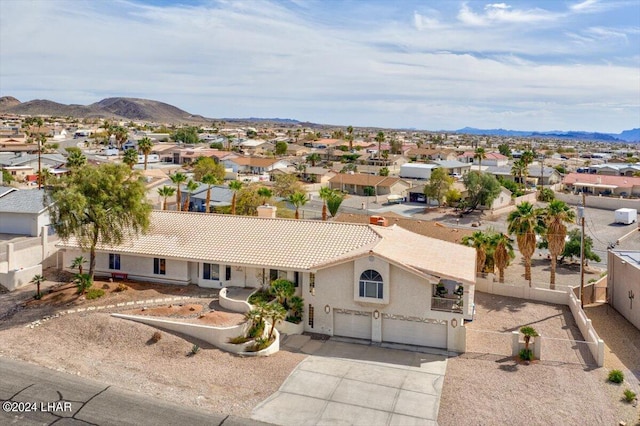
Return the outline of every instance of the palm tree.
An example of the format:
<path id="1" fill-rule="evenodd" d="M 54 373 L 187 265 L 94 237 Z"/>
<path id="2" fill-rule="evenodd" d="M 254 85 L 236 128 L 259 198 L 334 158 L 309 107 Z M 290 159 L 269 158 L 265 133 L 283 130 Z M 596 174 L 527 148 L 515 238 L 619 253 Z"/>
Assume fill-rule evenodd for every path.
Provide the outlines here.
<path id="1" fill-rule="evenodd" d="M 521 159 L 514 162 L 511 171 L 512 176 L 519 178 L 516 180 L 523 190 L 524 188 L 524 181 L 523 176 L 525 179 L 528 174 L 528 168 L 525 162 Z"/>
<path id="2" fill-rule="evenodd" d="M 322 187 L 319 192 L 319 197 L 323 200 L 322 215 L 322 221 L 326 221 L 328 216 L 327 211 L 327 200 L 332 196 L 334 192 L 331 188 L 327 187 Z"/>
<path id="3" fill-rule="evenodd" d="M 489 240 L 487 235 L 481 231 L 475 231 L 472 235 L 463 237 L 462 240 L 462 244 L 476 248 L 476 273 L 478 274 L 483 272 L 486 259 Z"/>
<path id="4" fill-rule="evenodd" d="M 70 152 L 67 158 L 66 166 L 72 170 L 78 169 L 86 165 L 87 159 L 85 155 L 79 150 L 75 150 Z"/>
<path id="5" fill-rule="evenodd" d="M 128 137 L 128 130 L 121 126 L 117 126 L 114 132 L 114 133 L 118 147 L 119 148 L 121 149 L 123 144 L 127 141 Z"/>
<path id="6" fill-rule="evenodd" d="M 83 274 L 83 264 L 87 264 L 87 259 L 82 256 L 79 256 L 75 258 L 70 266 L 70 268 L 75 269 L 76 267 L 79 271 L 79 274 Z"/>
<path id="7" fill-rule="evenodd" d="M 134 166 L 138 161 L 138 153 L 135 149 L 130 148 L 125 151 L 123 159 L 123 163 L 125 163 L 132 171 Z"/>
<path id="8" fill-rule="evenodd" d="M 305 193 L 301 192 L 295 192 L 288 197 L 287 201 L 294 205 L 295 209 L 295 218 L 299 220 L 299 208 L 307 203 L 307 197 Z"/>
<path id="9" fill-rule="evenodd" d="M 567 233 L 567 228 L 565 223 L 573 223 L 576 218 L 576 214 L 565 202 L 558 200 L 552 200 L 543 211 L 543 215 L 546 227 L 546 237 L 551 258 L 550 289 L 555 289 L 555 280 L 557 261 L 557 257 L 563 252 L 565 245 L 565 240 Z"/>
<path id="10" fill-rule="evenodd" d="M 528 151 L 523 152 L 521 156 L 521 159 L 525 164 L 528 168 L 528 165 L 532 163 L 535 157 L 533 152 L 530 150 L 526 150 Z"/>
<path id="11" fill-rule="evenodd" d="M 202 183 L 207 185 L 207 193 L 205 203 L 205 212 L 209 213 L 210 209 L 211 191 L 212 186 L 220 182 L 218 180 L 213 174 L 207 173 L 209 174 L 205 174 L 202 178 Z"/>
<path id="12" fill-rule="evenodd" d="M 353 132 L 354 130 L 352 126 L 348 126 L 347 129 L 347 134 L 346 139 L 348 140 L 349 144 L 349 150 L 352 151 L 353 151 L 353 145 L 354 137 Z"/>
<path id="13" fill-rule="evenodd" d="M 146 137 L 144 137 L 138 142 L 138 146 L 139 152 L 141 152 L 144 156 L 144 170 L 147 170 L 148 156 L 151 152 L 153 148 L 153 143 L 150 138 Z"/>
<path id="14" fill-rule="evenodd" d="M 40 170 L 37 173 L 37 180 L 40 188 L 41 187 L 46 185 L 46 184 L 50 179 L 53 175 L 50 170 L 51 169 L 45 168 Z"/>
<path id="15" fill-rule="evenodd" d="M 40 299 L 42 295 L 41 294 L 40 288 L 41 284 L 45 281 L 45 279 L 43 275 L 38 274 L 34 276 L 30 282 L 31 283 L 36 284 L 37 288 L 36 296 L 36 299 Z"/>
<path id="16" fill-rule="evenodd" d="M 176 198 L 176 210 L 179 211 L 181 210 L 181 202 L 182 198 L 181 189 L 181 184 L 187 181 L 187 176 L 181 172 L 177 172 L 170 176 L 170 178 L 173 183 L 177 185 Z"/>
<path id="17" fill-rule="evenodd" d="M 277 303 L 273 303 L 268 305 L 265 315 L 268 319 L 270 321 L 271 325 L 268 336 L 268 339 L 271 340 L 276 323 L 281 320 L 285 319 L 287 312 L 281 304 Z"/>
<path id="18" fill-rule="evenodd" d="M 176 189 L 172 187 L 166 185 L 158 189 L 158 193 L 162 198 L 163 196 L 163 205 L 162 210 L 166 210 L 167 208 L 167 198 L 171 196 L 173 196 L 176 191 Z"/>
<path id="19" fill-rule="evenodd" d="M 315 167 L 317 162 L 321 160 L 321 158 L 319 154 L 317 153 L 312 153 L 306 157 L 306 161 L 311 163 L 311 167 Z"/>
<path id="20" fill-rule="evenodd" d="M 192 180 L 189 180 L 186 186 L 186 195 L 184 204 L 182 210 L 185 211 L 189 211 L 189 204 L 191 192 L 195 191 L 199 187 L 198 183 Z"/>
<path id="21" fill-rule="evenodd" d="M 326 203 L 328 210 L 332 217 L 335 217 L 344 198 L 344 194 L 339 191 L 333 191 L 331 196 L 326 200 Z"/>
<path id="22" fill-rule="evenodd" d="M 505 233 L 496 233 L 490 237 L 489 243 L 493 250 L 493 257 L 495 266 L 499 269 L 499 282 L 504 284 L 504 271 L 509 264 L 511 259 L 515 257 L 511 239 Z"/>
<path id="23" fill-rule="evenodd" d="M 486 158 L 486 153 L 484 148 L 480 147 L 478 149 L 477 147 L 474 153 L 474 159 L 478 159 L 479 163 L 479 169 L 480 173 L 482 171 L 481 166 L 482 160 Z"/>
<path id="24" fill-rule="evenodd" d="M 236 214 L 237 196 L 237 192 L 242 188 L 243 184 L 242 182 L 237 180 L 232 180 L 234 181 L 229 182 L 229 187 L 233 192 L 231 211 L 231 214 L 234 215 Z"/>
<path id="25" fill-rule="evenodd" d="M 536 245 L 536 234 L 544 232 L 544 224 L 539 210 L 534 208 L 533 204 L 526 202 L 516 205 L 516 210 L 511 212 L 507 218 L 509 234 L 515 234 L 517 243 L 525 262 L 525 279 L 529 281 L 531 287 L 531 259 L 535 251 Z"/>
<path id="26" fill-rule="evenodd" d="M 270 189 L 266 187 L 262 187 L 257 190 L 258 197 L 259 195 L 262 199 L 262 205 L 266 205 L 268 200 L 273 196 L 273 191 Z"/>
<path id="27" fill-rule="evenodd" d="M 379 160 L 381 157 L 381 146 L 385 139 L 385 136 L 383 132 L 381 131 L 379 131 L 376 136 L 375 138 L 375 142 L 376 140 L 378 144 L 378 151 L 377 156 Z"/>

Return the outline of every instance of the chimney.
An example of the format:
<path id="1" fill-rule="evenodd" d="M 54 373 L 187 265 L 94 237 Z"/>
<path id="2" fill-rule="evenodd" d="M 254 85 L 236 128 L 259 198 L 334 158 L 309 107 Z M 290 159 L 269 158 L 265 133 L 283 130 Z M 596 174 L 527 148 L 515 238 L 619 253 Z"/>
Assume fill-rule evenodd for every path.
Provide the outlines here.
<path id="1" fill-rule="evenodd" d="M 277 207 L 266 204 L 264 205 L 258 206 L 257 209 L 258 217 L 267 218 L 276 218 L 276 215 Z"/>

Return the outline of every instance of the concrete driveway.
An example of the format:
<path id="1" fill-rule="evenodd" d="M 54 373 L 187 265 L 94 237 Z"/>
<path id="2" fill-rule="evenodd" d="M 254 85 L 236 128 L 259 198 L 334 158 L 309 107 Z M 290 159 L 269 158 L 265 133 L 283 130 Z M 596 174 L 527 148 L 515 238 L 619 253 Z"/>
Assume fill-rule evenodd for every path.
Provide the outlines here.
<path id="1" fill-rule="evenodd" d="M 277 392 L 257 406 L 252 413 L 252 419 L 282 425 L 346 425 L 350 424 L 369 425 L 436 425 L 440 398 L 447 360 L 445 356 L 420 353 L 358 344 L 330 341 L 303 340 L 307 336 L 290 336 L 299 338 L 299 350 L 311 354 L 291 374 Z"/>

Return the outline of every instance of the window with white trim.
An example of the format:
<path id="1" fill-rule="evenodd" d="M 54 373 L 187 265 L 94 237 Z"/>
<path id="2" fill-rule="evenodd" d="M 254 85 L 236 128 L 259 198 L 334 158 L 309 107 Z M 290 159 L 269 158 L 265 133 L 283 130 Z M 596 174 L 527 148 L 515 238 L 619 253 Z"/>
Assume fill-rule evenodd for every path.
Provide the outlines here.
<path id="1" fill-rule="evenodd" d="M 219 272 L 219 266 L 218 264 L 214 264 L 204 263 L 203 266 L 203 279 L 208 280 L 216 280 L 216 281 L 220 279 Z"/>
<path id="2" fill-rule="evenodd" d="M 370 298 L 383 299 L 383 280 L 381 275 L 377 271 L 373 270 L 366 270 L 361 274 L 359 282 L 359 297 L 366 298 Z"/>
<path id="3" fill-rule="evenodd" d="M 116 254 L 110 253 L 109 256 L 109 269 L 116 270 L 120 270 L 121 266 L 120 267 L 121 263 L 120 254 Z"/>
<path id="4" fill-rule="evenodd" d="M 157 275 L 166 275 L 166 259 L 160 258 L 154 258 L 154 268 L 153 273 Z"/>

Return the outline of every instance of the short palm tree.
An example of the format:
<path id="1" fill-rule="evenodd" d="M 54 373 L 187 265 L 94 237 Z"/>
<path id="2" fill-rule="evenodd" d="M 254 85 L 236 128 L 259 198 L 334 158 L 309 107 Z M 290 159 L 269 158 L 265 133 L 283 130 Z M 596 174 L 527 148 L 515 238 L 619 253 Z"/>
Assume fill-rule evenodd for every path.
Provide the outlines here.
<path id="1" fill-rule="evenodd" d="M 323 200 L 322 215 L 322 221 L 326 221 L 328 216 L 327 211 L 327 200 L 332 196 L 334 192 L 331 188 L 327 187 L 322 187 L 319 192 L 319 197 Z"/>
<path id="2" fill-rule="evenodd" d="M 86 165 L 87 161 L 86 156 L 82 152 L 78 150 L 73 150 L 67 158 L 66 166 L 72 170 L 76 170 Z"/>
<path id="3" fill-rule="evenodd" d="M 518 183 L 523 190 L 524 188 L 524 180 L 528 174 L 528 168 L 525 162 L 521 159 L 514 162 L 511 169 L 511 174 L 516 178 Z"/>
<path id="4" fill-rule="evenodd" d="M 153 148 L 153 143 L 150 138 L 146 137 L 143 137 L 138 143 L 138 148 L 140 152 L 144 155 L 144 170 L 147 170 L 148 158 L 148 157 L 151 152 Z"/>
<path id="5" fill-rule="evenodd" d="M 187 181 L 186 190 L 186 195 L 184 203 L 182 210 L 185 211 L 189 211 L 189 205 L 191 193 L 196 190 L 199 186 L 198 183 L 192 180 Z"/>
<path id="6" fill-rule="evenodd" d="M 75 269 L 77 268 L 79 270 L 79 274 L 83 274 L 83 264 L 85 264 L 88 262 L 87 259 L 82 256 L 77 256 L 79 257 L 74 258 L 71 265 L 70 264 L 70 268 Z"/>
<path id="7" fill-rule="evenodd" d="M 231 209 L 231 214 L 234 215 L 236 214 L 237 196 L 237 192 L 242 188 L 243 184 L 242 182 L 237 180 L 232 180 L 234 181 L 229 182 L 229 187 L 233 192 L 232 202 Z"/>
<path id="8" fill-rule="evenodd" d="M 262 187 L 257 190 L 258 197 L 259 196 L 260 196 L 262 200 L 262 205 L 266 205 L 269 200 L 273 195 L 273 191 L 270 189 L 266 187 Z"/>
<path id="9" fill-rule="evenodd" d="M 287 312 L 283 306 L 278 303 L 269 304 L 265 314 L 271 324 L 268 336 L 268 339 L 271 340 L 275 327 L 277 322 L 285 319 Z"/>
<path id="10" fill-rule="evenodd" d="M 162 198 L 163 196 L 163 203 L 162 210 L 166 210 L 167 208 L 167 198 L 171 196 L 173 196 L 176 191 L 176 189 L 172 187 L 166 185 L 158 189 L 158 193 Z"/>
<path id="11" fill-rule="evenodd" d="M 463 237 L 462 240 L 462 244 L 476 248 L 476 272 L 477 274 L 481 273 L 484 269 L 485 261 L 486 261 L 489 239 L 487 235 L 481 231 L 475 231 L 472 235 Z"/>
<path id="12" fill-rule="evenodd" d="M 557 257 L 563 252 L 565 245 L 565 239 L 567 235 L 567 227 L 564 223 L 573 223 L 576 218 L 576 214 L 565 202 L 558 200 L 552 200 L 543 211 L 543 214 L 546 227 L 546 237 L 551 258 L 550 288 L 555 290 L 555 280 L 557 261 Z"/>
<path id="13" fill-rule="evenodd" d="M 176 196 L 176 210 L 181 211 L 181 199 L 182 201 L 181 186 L 182 184 L 187 181 L 187 176 L 183 173 L 177 172 L 170 176 L 173 183 L 177 185 Z"/>
<path id="14" fill-rule="evenodd" d="M 482 160 L 486 158 L 486 152 L 484 148 L 480 147 L 477 147 L 474 153 L 474 159 L 478 159 L 479 165 L 479 169 L 480 173 L 482 171 L 481 166 Z"/>
<path id="15" fill-rule="evenodd" d="M 210 174 L 205 174 L 202 178 L 202 183 L 207 185 L 207 193 L 205 203 L 205 212 L 209 213 L 210 209 L 211 191 L 212 186 L 218 183 L 218 179 L 212 174 L 208 173 Z"/>
<path id="16" fill-rule="evenodd" d="M 299 220 L 299 208 L 307 203 L 307 197 L 305 193 L 301 192 L 297 192 L 295 193 L 290 195 L 287 199 L 287 201 L 294 205 L 295 209 L 295 218 Z"/>
<path id="17" fill-rule="evenodd" d="M 531 287 L 531 259 L 535 251 L 536 245 L 536 234 L 540 234 L 544 232 L 544 222 L 542 218 L 541 212 L 528 202 L 524 202 L 516 205 L 516 210 L 511 212 L 507 218 L 509 234 L 515 234 L 517 243 L 525 262 L 525 279 L 529 281 Z"/>
<path id="18" fill-rule="evenodd" d="M 319 162 L 321 159 L 320 155 L 317 153 L 311 153 L 313 154 L 309 154 L 306 158 L 306 161 L 310 163 L 312 167 L 315 167 L 317 162 Z"/>
<path id="19" fill-rule="evenodd" d="M 138 160 L 138 152 L 131 148 L 125 151 L 123 159 L 123 163 L 124 163 L 129 166 L 130 169 L 133 169 L 134 165 L 137 164 Z"/>
<path id="20" fill-rule="evenodd" d="M 44 276 L 39 274 L 34 276 L 30 282 L 31 283 L 36 284 L 37 289 L 36 294 L 36 299 L 42 298 L 41 297 L 41 290 L 40 292 L 41 285 L 45 280 Z"/>
<path id="21" fill-rule="evenodd" d="M 499 274 L 499 282 L 504 284 L 504 271 L 511 261 L 515 256 L 511 239 L 505 233 L 496 233 L 490 237 L 490 241 L 489 243 L 493 249 L 493 257 L 495 266 L 498 268 Z"/>
<path id="22" fill-rule="evenodd" d="M 115 135 L 116 142 L 119 148 L 122 148 L 122 145 L 127 141 L 128 137 L 128 130 L 125 128 L 121 126 L 117 126 L 115 129 L 113 134 Z"/>

